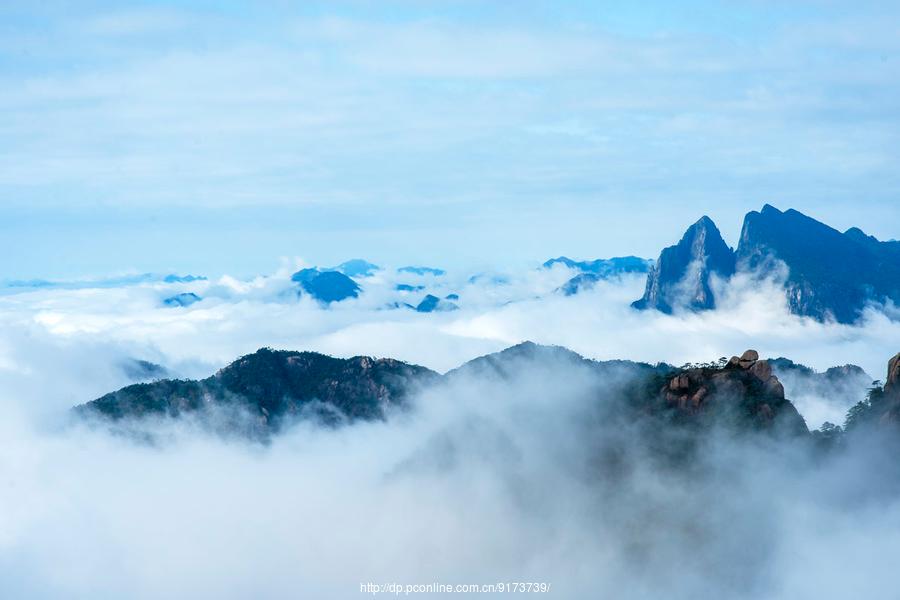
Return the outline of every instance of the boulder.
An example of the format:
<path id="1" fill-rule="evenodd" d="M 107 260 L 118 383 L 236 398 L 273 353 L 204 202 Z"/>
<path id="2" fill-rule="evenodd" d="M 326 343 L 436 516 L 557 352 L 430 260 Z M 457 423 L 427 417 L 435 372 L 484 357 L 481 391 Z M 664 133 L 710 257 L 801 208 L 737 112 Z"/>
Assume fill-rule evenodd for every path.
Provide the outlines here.
<path id="1" fill-rule="evenodd" d="M 747 349 L 742 355 L 740 359 L 742 361 L 755 361 L 759 360 L 759 355 L 757 351 L 752 349 Z"/>
<path id="2" fill-rule="evenodd" d="M 709 390 L 705 387 L 700 387 L 693 395 L 691 398 L 691 403 L 693 408 L 699 408 L 702 403 L 704 399 L 707 395 Z"/>
<path id="3" fill-rule="evenodd" d="M 766 382 L 772 375 L 772 370 L 770 364 L 765 360 L 758 360 L 749 366 L 749 371 L 759 379 Z"/>
<path id="4" fill-rule="evenodd" d="M 671 380 L 669 386 L 672 391 L 683 390 L 689 389 L 690 385 L 690 381 L 687 374 L 683 374 L 675 377 Z"/>

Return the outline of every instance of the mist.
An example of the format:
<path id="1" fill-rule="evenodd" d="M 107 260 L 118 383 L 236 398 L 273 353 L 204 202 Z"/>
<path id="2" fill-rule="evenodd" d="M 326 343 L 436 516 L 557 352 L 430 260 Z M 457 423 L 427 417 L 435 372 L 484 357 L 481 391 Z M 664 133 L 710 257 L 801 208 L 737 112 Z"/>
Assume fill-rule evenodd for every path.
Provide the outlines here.
<path id="1" fill-rule="evenodd" d="M 47 290 L 0 296 L 0 437 L 0 579 L 7 597 L 303 597 L 356 598 L 363 583 L 448 584 L 526 581 L 551 583 L 550 597 L 712 598 L 882 597 L 891 586 L 889 561 L 900 549 L 899 474 L 887 448 L 858 447 L 822 461 L 800 446 L 715 434 L 703 440 L 685 471 L 670 468 L 643 432 L 617 421 L 614 410 L 630 380 L 619 372 L 602 378 L 571 361 L 521 362 L 508 380 L 465 371 L 413 398 L 411 409 L 390 414 L 386 421 L 332 428 L 302 421 L 267 444 L 216 436 L 186 420 L 155 422 L 158 444 L 112 433 L 106 428 L 72 421 L 69 408 L 130 383 L 121 361 L 134 358 L 157 362 L 178 377 L 201 377 L 262 346 L 317 350 L 339 356 L 391 356 L 443 371 L 525 339 L 568 347 L 592 359 L 620 358 L 679 364 L 728 356 L 753 346 L 765 356 L 783 355 L 818 369 L 853 362 L 880 378 L 900 326 L 873 309 L 857 328 L 792 317 L 770 284 L 733 282 L 721 290 L 722 308 L 711 313 L 665 315 L 632 311 L 627 303 L 640 295 L 640 278 L 613 279 L 570 298 L 553 292 L 571 273 L 555 268 L 469 282 L 463 277 L 426 284 L 461 296 L 459 311 L 428 314 L 385 308 L 399 279 L 387 271 L 367 280 L 362 297 L 327 308 L 291 293 L 288 269 L 245 282 L 230 278 L 179 285 L 151 284 L 109 289 Z M 845 408 L 801 383 L 808 423 Z M 162 308 L 160 298 L 190 288 L 205 298 L 189 308 Z M 610 448 L 622 459 L 609 467 Z"/>
<path id="2" fill-rule="evenodd" d="M 897 465 L 865 448 L 819 464 L 801 447 L 719 435 L 703 440 L 686 471 L 668 468 L 637 430 L 623 430 L 611 411 L 627 377 L 598 378 L 577 364 L 559 360 L 552 363 L 521 361 L 510 380 L 465 374 L 416 398 L 413 409 L 380 422 L 330 429 L 303 422 L 266 445 L 213 436 L 182 422 L 157 423 L 166 443 L 151 446 L 83 425 L 47 430 L 7 412 L 2 424 L 4 443 L 0 576 L 10 597 L 277 597 L 299 595 L 327 598 L 355 597 L 361 583 L 486 583 L 521 580 L 553 583 L 551 597 L 576 598 L 595 594 L 631 598 L 743 597 L 752 598 L 840 597 L 844 590 L 875 598 L 891 587 L 889 562 L 900 547 Z M 623 458 L 612 469 L 601 459 L 612 446 Z"/>

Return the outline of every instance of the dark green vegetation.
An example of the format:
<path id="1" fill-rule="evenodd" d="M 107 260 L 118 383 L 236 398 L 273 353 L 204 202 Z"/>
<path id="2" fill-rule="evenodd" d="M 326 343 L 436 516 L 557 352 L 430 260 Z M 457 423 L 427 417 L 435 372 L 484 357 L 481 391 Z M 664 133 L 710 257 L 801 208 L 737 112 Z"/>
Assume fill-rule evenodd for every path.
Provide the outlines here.
<path id="1" fill-rule="evenodd" d="M 439 376 L 428 369 L 394 360 L 363 357 L 338 359 L 312 352 L 295 352 L 261 349 L 234 362 L 205 380 L 165 380 L 128 386 L 75 409 L 82 416 L 100 416 L 116 421 L 135 418 L 196 416 L 205 413 L 219 418 L 226 409 L 237 414 L 228 415 L 224 427 L 248 428 L 253 432 L 275 432 L 299 417 L 313 417 L 329 422 L 381 419 L 391 407 L 403 407 L 410 394 L 418 387 L 433 381 Z"/>
<path id="2" fill-rule="evenodd" d="M 598 422 L 640 429 L 654 444 L 671 445 L 673 438 L 693 440 L 712 430 L 741 434 L 766 433 L 779 438 L 806 438 L 811 435 L 795 407 L 784 395 L 784 389 L 767 360 L 760 360 L 755 351 L 711 363 L 678 367 L 622 361 L 592 361 L 562 347 L 541 346 L 528 342 L 472 360 L 442 376 L 428 369 L 395 360 L 364 357 L 338 359 L 315 353 L 263 349 L 239 359 L 204 380 L 164 380 L 128 386 L 74 409 L 78 415 L 119 423 L 138 423 L 150 418 L 192 419 L 222 432 L 262 437 L 281 431 L 299 419 L 312 419 L 328 424 L 384 419 L 394 410 L 409 407 L 416 393 L 427 390 L 484 395 L 487 401 L 499 401 L 534 381 L 548 387 L 551 395 L 582 397 L 584 405 L 595 408 Z M 855 406 L 848 418 L 846 429 L 900 423 L 900 356 L 892 360 L 886 385 L 872 390 L 868 399 Z M 841 440 L 844 429 L 829 425 L 811 436 L 818 441 Z M 837 384 L 843 372 L 853 374 L 855 370 L 845 366 L 826 375 Z"/>
<path id="3" fill-rule="evenodd" d="M 847 433 L 868 427 L 875 426 L 900 430 L 900 352 L 889 361 L 887 377 L 883 386 L 879 382 L 875 382 L 869 391 L 866 398 L 852 407 L 848 413 L 844 428 Z"/>

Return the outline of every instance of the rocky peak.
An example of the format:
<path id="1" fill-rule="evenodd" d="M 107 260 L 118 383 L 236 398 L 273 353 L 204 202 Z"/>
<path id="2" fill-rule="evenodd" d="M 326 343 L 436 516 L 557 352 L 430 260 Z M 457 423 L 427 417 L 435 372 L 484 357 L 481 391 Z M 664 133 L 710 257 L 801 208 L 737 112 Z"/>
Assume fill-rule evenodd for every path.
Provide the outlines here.
<path id="1" fill-rule="evenodd" d="M 846 431 L 857 430 L 865 430 L 873 426 L 896 428 L 900 427 L 900 352 L 888 361 L 887 375 L 884 386 L 871 388 L 866 399 L 858 403 L 848 411 L 845 427 Z"/>
<path id="2" fill-rule="evenodd" d="M 687 229 L 678 244 L 663 249 L 657 262 L 649 271 L 644 296 L 631 306 L 641 310 L 651 308 L 670 314 L 675 307 L 683 306 L 695 310 L 715 308 L 715 299 L 709 282 L 712 274 L 727 278 L 734 274 L 735 268 L 735 253 L 727 246 L 714 222 L 708 216 L 704 216 Z"/>
<path id="3" fill-rule="evenodd" d="M 892 394 L 900 396 L 900 353 L 899 353 L 889 360 L 888 369 L 886 382 L 884 388 L 886 393 Z"/>
<path id="4" fill-rule="evenodd" d="M 767 360 L 760 360 L 756 350 L 748 350 L 740 356 L 734 356 L 722 366 L 712 366 L 708 365 L 684 369 L 671 376 L 660 392 L 666 404 L 679 414 L 709 417 L 758 429 L 773 429 L 794 434 L 802 434 L 808 431 L 804 421 L 795 408 L 784 396 L 784 389 Z"/>
<path id="5" fill-rule="evenodd" d="M 766 274 L 775 270 L 778 260 L 788 267 L 784 285 L 791 312 L 821 320 L 834 319 L 843 323 L 852 323 L 858 319 L 867 302 L 900 301 L 900 252 L 892 243 L 879 241 L 855 227 L 843 233 L 793 209 L 782 211 L 766 204 L 760 212 L 751 211 L 745 217 L 737 252 L 738 266 Z"/>

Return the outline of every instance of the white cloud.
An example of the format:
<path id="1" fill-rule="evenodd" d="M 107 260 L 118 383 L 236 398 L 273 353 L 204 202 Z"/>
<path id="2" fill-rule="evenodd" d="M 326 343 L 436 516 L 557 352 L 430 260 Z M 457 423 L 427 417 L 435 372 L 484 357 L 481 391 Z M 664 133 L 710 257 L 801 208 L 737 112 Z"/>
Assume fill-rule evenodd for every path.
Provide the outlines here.
<path id="1" fill-rule="evenodd" d="M 98 15 L 80 22 L 78 29 L 90 35 L 113 36 L 127 36 L 168 32 L 180 29 L 188 25 L 190 21 L 187 13 L 161 9 L 129 10 Z"/>
<path id="2" fill-rule="evenodd" d="M 484 582 L 523 578 L 551 582 L 559 598 L 598 593 L 628 598 L 717 596 L 796 597 L 801 586 L 823 598 L 849 584 L 873 597 L 886 588 L 884 579 L 832 569 L 832 554 L 853 553 L 866 573 L 900 546 L 891 524 L 900 517 L 897 501 L 869 487 L 866 455 L 823 469 L 769 450 L 717 442 L 701 455 L 710 462 L 708 476 L 685 480 L 639 459 L 628 474 L 598 476 L 595 451 L 630 438 L 629 431 L 603 429 L 598 413 L 615 398 L 616 379 L 593 383 L 583 371 L 562 365 L 531 365 L 510 384 L 467 379 L 417 398 L 414 411 L 380 422 L 332 430 L 303 425 L 265 447 L 212 438 L 184 424 L 163 425 L 163 446 L 147 446 L 97 430 L 60 427 L 68 408 L 126 383 L 116 364 L 125 356 L 155 360 L 186 376 L 204 376 L 244 352 L 263 346 L 394 356 L 442 370 L 524 339 L 566 345 L 590 357 L 679 362 L 715 359 L 753 346 L 766 355 L 782 354 L 818 367 L 854 361 L 879 374 L 894 351 L 900 325 L 872 312 L 860 328 L 820 324 L 788 315 L 772 284 L 738 280 L 723 293 L 723 309 L 713 313 L 668 315 L 633 312 L 627 305 L 642 289 L 640 277 L 601 283 L 593 291 L 566 298 L 551 291 L 570 274 L 566 269 L 509 273 L 508 284 L 467 283 L 466 277 L 418 278 L 433 291 L 460 293 L 460 312 L 436 314 L 380 309 L 397 295 L 393 284 L 412 278 L 386 269 L 365 281 L 362 298 L 326 308 L 286 295 L 291 262 L 272 277 L 172 285 L 148 284 L 109 289 L 47 290 L 0 296 L 0 482 L 0 576 L 8 593 L 24 597 L 145 597 L 282 595 L 288 590 L 330 599 L 357 595 L 360 582 Z M 162 308 L 160 298 L 188 288 L 205 300 L 183 310 Z M 848 508 L 843 490 L 854 490 L 864 508 Z M 877 517 L 864 506 L 870 500 L 878 503 Z M 889 476 L 875 464 L 879 482 Z M 864 483 L 846 484 L 850 473 Z M 815 570 L 829 565 L 827 578 Z"/>

